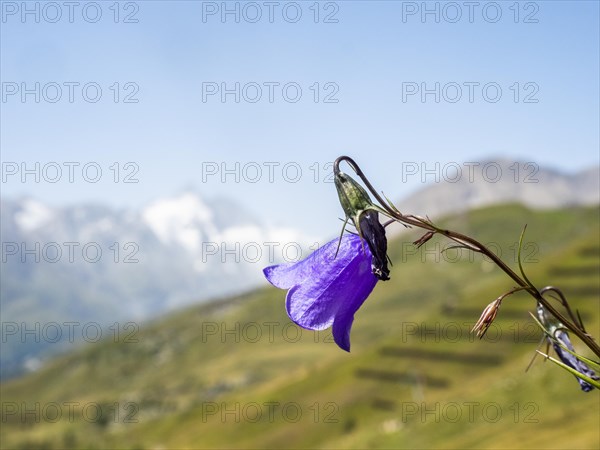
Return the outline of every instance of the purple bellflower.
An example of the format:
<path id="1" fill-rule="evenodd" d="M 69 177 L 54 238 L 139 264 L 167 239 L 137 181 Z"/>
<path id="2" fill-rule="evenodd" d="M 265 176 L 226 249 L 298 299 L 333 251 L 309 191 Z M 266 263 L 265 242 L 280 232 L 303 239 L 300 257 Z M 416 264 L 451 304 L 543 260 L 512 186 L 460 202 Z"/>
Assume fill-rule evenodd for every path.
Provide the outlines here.
<path id="1" fill-rule="evenodd" d="M 578 359 L 573 355 L 565 350 L 556 342 L 552 342 L 553 348 L 563 363 L 594 380 L 599 380 L 598 376 L 582 361 Z M 557 341 L 573 352 L 576 352 L 570 340 L 568 333 L 561 330 L 557 330 L 554 335 Z M 577 380 L 581 388 L 585 393 L 590 391 L 595 387 L 580 378 L 576 377 Z"/>
<path id="2" fill-rule="evenodd" d="M 364 246 L 359 236 L 352 234 L 344 234 L 340 239 L 336 238 L 317 250 L 305 259 L 296 263 L 284 264 L 267 267 L 263 271 L 268 281 L 276 287 L 289 290 L 286 297 L 286 309 L 291 320 L 301 327 L 312 330 L 323 330 L 332 326 L 332 334 L 337 345 L 344 350 L 350 352 L 350 331 L 354 319 L 354 315 L 375 287 L 378 278 L 372 271 L 373 256 L 368 246 Z"/>
<path id="3" fill-rule="evenodd" d="M 349 157 L 339 157 L 334 164 L 334 179 L 340 202 L 346 217 L 340 238 L 331 241 L 304 260 L 297 263 L 266 267 L 263 271 L 268 281 L 276 287 L 289 290 L 286 299 L 287 312 L 291 320 L 301 327 L 312 330 L 323 330 L 332 326 L 332 334 L 337 345 L 344 350 L 350 352 L 350 332 L 355 314 L 373 290 L 378 280 L 389 280 L 387 241 L 384 227 L 379 223 L 378 213 L 381 209 L 372 203 L 366 190 L 350 177 L 339 170 L 339 164 L 345 159 L 358 172 L 356 164 Z M 344 234 L 345 225 L 349 222 L 356 228 L 357 234 Z"/>
<path id="4" fill-rule="evenodd" d="M 565 326 L 548 313 L 547 309 L 540 303 L 538 303 L 537 310 L 539 320 L 546 328 L 547 332 L 556 339 L 554 340 L 547 338 L 548 343 L 551 343 L 556 353 L 563 363 L 580 373 L 594 380 L 600 380 L 593 370 L 588 367 L 584 362 L 578 359 L 572 354 L 563 349 L 559 343 L 572 352 L 576 352 L 571 342 L 568 334 L 565 330 Z M 590 391 L 595 387 L 577 376 L 576 378 L 581 388 L 585 393 Z"/>

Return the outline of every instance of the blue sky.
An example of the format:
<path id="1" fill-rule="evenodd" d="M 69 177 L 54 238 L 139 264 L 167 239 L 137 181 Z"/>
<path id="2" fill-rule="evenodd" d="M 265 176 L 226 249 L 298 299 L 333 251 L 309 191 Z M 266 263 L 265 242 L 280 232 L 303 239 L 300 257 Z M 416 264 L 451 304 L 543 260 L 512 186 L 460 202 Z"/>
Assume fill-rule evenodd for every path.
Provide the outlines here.
<path id="1" fill-rule="evenodd" d="M 232 196 L 267 222 L 300 226 L 317 235 L 336 234 L 340 212 L 333 184 L 325 182 L 327 163 L 344 153 L 354 157 L 380 189 L 397 199 L 422 186 L 418 178 L 402 181 L 402 163 L 462 162 L 501 156 L 573 171 L 599 163 L 599 2 L 519 2 L 479 2 L 470 21 L 468 6 L 463 2 L 428 2 L 427 8 L 439 8 L 439 24 L 432 13 L 421 17 L 422 2 L 319 2 L 275 2 L 272 24 L 266 2 L 239 3 L 240 16 L 206 15 L 222 2 L 166 1 L 120 2 L 117 22 L 113 1 L 99 2 L 102 18 L 92 24 L 96 10 L 80 1 L 70 24 L 68 7 L 58 1 L 62 19 L 52 24 L 56 11 L 40 3 L 39 24 L 33 14 L 21 17 L 21 2 L 1 2 L 1 143 L 3 163 L 61 164 L 65 171 L 57 183 L 7 176 L 2 185 L 2 196 L 31 195 L 56 205 L 93 200 L 119 207 L 140 207 L 155 198 L 192 187 L 205 196 Z M 98 183 L 86 182 L 79 169 L 89 162 L 103 171 Z M 101 87 L 102 97 L 95 104 L 85 99 L 80 87 L 89 84 Z M 434 89 L 439 82 L 440 99 L 406 94 L 411 87 Z M 239 82 L 240 103 L 233 96 L 208 95 L 208 88 L 233 88 Z M 114 162 L 118 163 L 120 179 L 137 167 L 136 184 L 114 182 Z M 40 103 L 30 93 L 23 102 L 19 92 L 10 96 L 11 89 L 34 88 L 40 82 Z M 78 163 L 73 184 L 69 182 L 63 162 Z M 238 169 L 239 183 L 234 175 L 220 176 L 222 168 Z M 63 94 L 55 104 L 47 100 L 55 97 L 57 83 Z M 261 87 L 262 99 L 252 104 L 257 86 Z M 75 87 L 72 104 L 68 99 L 68 83 Z M 255 24 L 250 22 L 259 8 L 263 16 Z M 298 86 L 302 90 L 298 102 L 291 102 Z M 122 23 L 129 13 L 138 23 Z M 473 102 L 468 99 L 468 85 L 473 86 Z M 273 103 L 268 100 L 269 85 L 273 87 Z M 457 87 L 461 87 L 462 97 L 455 103 Z M 322 23 L 327 15 L 338 23 Z M 138 103 L 124 103 L 127 94 Z M 298 9 L 303 15 L 292 23 Z M 499 86 L 502 95 L 493 103 Z M 458 10 L 462 17 L 452 24 Z"/>

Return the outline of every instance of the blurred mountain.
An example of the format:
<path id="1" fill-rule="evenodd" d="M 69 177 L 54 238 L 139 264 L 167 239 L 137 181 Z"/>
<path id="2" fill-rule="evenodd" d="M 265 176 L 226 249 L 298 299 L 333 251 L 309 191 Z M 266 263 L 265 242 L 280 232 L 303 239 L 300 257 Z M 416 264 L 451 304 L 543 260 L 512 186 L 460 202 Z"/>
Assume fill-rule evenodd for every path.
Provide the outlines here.
<path id="1" fill-rule="evenodd" d="M 393 264 L 390 281 L 380 282 L 356 315 L 351 335 L 352 351 L 349 355 L 334 344 L 329 330 L 314 332 L 298 328 L 285 314 L 285 291 L 270 286 L 238 296 L 190 307 L 145 325 L 130 337 L 108 338 L 59 357 L 33 373 L 0 384 L 3 408 L 0 448 L 108 448 L 155 449 L 166 448 L 436 448 L 441 449 L 510 448 L 597 449 L 600 443 L 598 391 L 583 393 L 574 377 L 539 357 L 526 373 L 542 335 L 527 311 L 535 311 L 535 302 L 523 292 L 507 297 L 485 338 L 479 340 L 470 331 L 486 304 L 514 286 L 512 281 L 484 258 L 467 252 L 439 252 L 448 242 L 436 237 L 417 250 L 411 242 L 420 234 L 413 230 L 389 242 L 389 253 Z M 496 242 L 494 249 L 511 267 L 516 268 L 516 245 L 524 223 L 528 224 L 523 257 L 524 269 L 536 286 L 554 285 L 561 288 L 593 336 L 600 336 L 598 297 L 600 293 L 600 217 L 598 207 L 535 211 L 516 204 L 480 209 L 442 220 L 439 225 L 468 233 L 483 242 Z"/>
<path id="2" fill-rule="evenodd" d="M 273 242 L 307 247 L 309 240 L 294 229 L 267 226 L 229 199 L 205 199 L 193 191 L 185 191 L 173 197 L 158 199 L 140 211 L 116 210 L 103 205 L 87 204 L 55 208 L 31 198 L 13 200 L 1 198 L 2 265 L 1 304 L 3 324 L 10 322 L 18 326 L 18 332 L 4 339 L 1 359 L 3 376 L 19 372 L 25 365 L 36 365 L 35 359 L 48 348 L 41 336 L 46 323 L 57 322 L 66 336 L 64 322 L 97 323 L 103 326 L 119 321 L 146 319 L 183 305 L 247 290 L 263 280 L 259 267 L 281 261 L 282 251 L 270 253 L 264 243 Z"/>
<path id="3" fill-rule="evenodd" d="M 423 166 L 406 167 L 404 176 L 408 179 L 419 179 L 428 185 L 398 203 L 401 210 L 414 214 L 432 217 L 461 212 L 490 205 L 506 203 L 519 203 L 534 209 L 549 209 L 580 205 L 587 206 L 600 204 L 600 167 L 592 167 L 573 174 L 569 174 L 548 168 L 544 168 L 533 162 L 517 162 L 504 159 L 491 159 L 475 163 L 453 163 L 435 166 Z"/>

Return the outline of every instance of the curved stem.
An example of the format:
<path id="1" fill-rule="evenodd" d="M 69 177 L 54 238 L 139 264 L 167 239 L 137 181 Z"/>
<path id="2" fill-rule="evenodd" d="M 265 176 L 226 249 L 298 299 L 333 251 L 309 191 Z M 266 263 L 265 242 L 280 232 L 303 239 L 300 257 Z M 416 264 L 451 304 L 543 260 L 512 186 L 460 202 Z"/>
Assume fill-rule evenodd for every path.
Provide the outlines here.
<path id="1" fill-rule="evenodd" d="M 334 165 L 334 174 L 337 174 L 339 171 L 339 164 L 343 161 L 348 162 L 355 172 L 361 179 L 368 189 L 387 212 L 392 210 L 387 203 L 374 188 L 371 184 L 358 165 L 353 159 L 347 156 L 341 156 L 335 160 Z"/>
<path id="2" fill-rule="evenodd" d="M 344 161 L 348 163 L 360 178 L 385 211 L 389 217 L 401 223 L 444 235 L 448 238 L 462 244 L 467 243 L 472 249 L 486 256 L 522 288 L 541 304 L 567 328 L 580 338 L 596 355 L 600 357 L 600 347 L 588 333 L 580 327 L 577 321 L 571 320 L 562 314 L 545 298 L 539 290 L 525 280 L 514 271 L 492 251 L 475 239 L 460 233 L 449 230 L 438 228 L 427 220 L 405 215 L 389 205 L 373 187 L 356 162 L 348 156 L 341 156 L 334 162 L 334 173 L 339 173 L 339 164 Z M 572 316 L 568 307 L 567 312 Z"/>

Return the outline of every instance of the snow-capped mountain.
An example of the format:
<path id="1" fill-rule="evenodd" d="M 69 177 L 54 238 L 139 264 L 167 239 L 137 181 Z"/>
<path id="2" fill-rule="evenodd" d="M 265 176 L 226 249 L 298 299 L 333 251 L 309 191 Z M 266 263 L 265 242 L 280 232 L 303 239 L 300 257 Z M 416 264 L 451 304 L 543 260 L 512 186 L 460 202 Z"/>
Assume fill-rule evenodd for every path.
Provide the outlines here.
<path id="1" fill-rule="evenodd" d="M 281 248 L 287 245 L 306 251 L 314 241 L 295 229 L 267 226 L 230 200 L 219 199 L 207 200 L 191 190 L 172 197 L 158 199 L 140 211 L 116 210 L 97 204 L 87 204 L 58 208 L 54 208 L 32 198 L 13 200 L 3 198 L 1 202 L 1 231 L 2 235 L 1 296 L 2 322 L 16 324 L 19 331 L 3 342 L 3 371 L 15 358 L 22 364 L 26 355 L 32 356 L 42 351 L 44 340 L 31 335 L 24 343 L 20 332 L 23 324 L 31 330 L 54 321 L 59 324 L 67 322 L 110 324 L 118 322 L 143 320 L 192 302 L 238 293 L 263 283 L 262 268 L 286 260 Z"/>
<path id="2" fill-rule="evenodd" d="M 84 278 L 87 291 L 91 282 L 114 291 L 101 301 L 104 310 L 114 304 L 117 316 L 141 318 L 150 316 L 169 308 L 217 295 L 225 295 L 246 289 L 262 279 L 261 269 L 265 263 L 281 262 L 281 252 L 268 252 L 269 243 L 297 245 L 305 249 L 312 241 L 295 229 L 264 226 L 254 217 L 230 201 L 217 200 L 207 201 L 194 192 L 187 191 L 173 197 L 158 199 L 140 211 L 114 210 L 105 206 L 92 204 L 61 208 L 53 208 L 31 198 L 16 200 L 1 199 L 2 216 L 3 268 L 6 284 L 19 286 L 19 282 L 34 281 L 42 273 L 55 273 L 56 278 L 64 278 L 72 289 Z M 12 304 L 15 298 L 3 296 L 3 303 Z M 2 311 L 10 317 L 11 308 Z"/>

